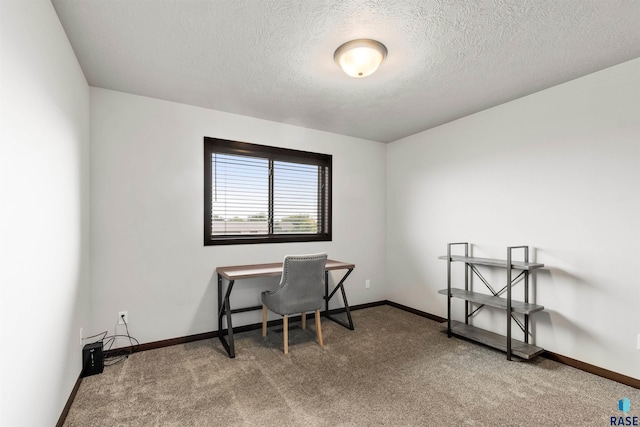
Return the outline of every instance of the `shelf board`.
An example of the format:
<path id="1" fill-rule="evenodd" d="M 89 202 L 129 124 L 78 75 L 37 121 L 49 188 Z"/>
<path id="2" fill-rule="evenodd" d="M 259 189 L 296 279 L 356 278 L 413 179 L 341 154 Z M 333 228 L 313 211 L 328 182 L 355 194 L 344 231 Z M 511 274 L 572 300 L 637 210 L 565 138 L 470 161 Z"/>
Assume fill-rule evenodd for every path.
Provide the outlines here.
<path id="1" fill-rule="evenodd" d="M 452 262 L 464 262 L 470 264 L 490 266 L 505 268 L 507 268 L 507 261 L 502 259 L 484 258 L 470 257 L 455 255 L 450 256 Z M 511 264 L 512 269 L 527 270 L 532 270 L 544 267 L 544 264 L 540 263 L 536 263 L 519 261 L 513 261 L 512 259 Z M 439 259 L 447 260 L 449 258 L 445 255 L 439 257 Z"/>
<path id="2" fill-rule="evenodd" d="M 456 321 L 451 321 L 452 334 L 483 344 L 501 351 L 506 352 L 506 337 L 498 334 Z M 526 360 L 530 360 L 543 352 L 542 348 L 513 339 L 511 339 L 512 354 Z M 447 333 L 447 321 L 440 324 L 444 326 L 444 332 Z"/>
<path id="3" fill-rule="evenodd" d="M 507 299 L 477 292 L 467 291 L 457 288 L 451 288 L 451 296 L 454 297 L 463 299 L 471 302 L 499 308 L 507 310 Z M 545 306 L 517 301 L 512 299 L 512 312 L 514 312 L 528 315 L 535 312 L 543 310 Z M 439 294 L 447 295 L 447 289 L 443 289 L 438 291 Z"/>

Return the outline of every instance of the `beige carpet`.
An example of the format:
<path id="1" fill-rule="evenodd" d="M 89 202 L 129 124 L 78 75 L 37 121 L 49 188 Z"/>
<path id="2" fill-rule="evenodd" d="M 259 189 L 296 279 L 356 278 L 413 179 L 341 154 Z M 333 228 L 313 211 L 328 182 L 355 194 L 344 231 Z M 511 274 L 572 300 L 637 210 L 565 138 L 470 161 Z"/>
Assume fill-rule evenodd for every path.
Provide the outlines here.
<path id="1" fill-rule="evenodd" d="M 438 323 L 389 306 L 381 306 L 353 312 L 355 332 L 323 318 L 324 348 L 316 345 L 314 321 L 310 320 L 305 331 L 291 324 L 289 356 L 281 353 L 282 328 L 271 328 L 265 340 L 258 329 L 236 335 L 236 359 L 229 359 L 217 338 L 137 353 L 121 364 L 105 368 L 104 374 L 84 378 L 64 426 L 475 426 L 609 426 L 610 417 L 625 415 L 617 410 L 617 401 L 626 396 L 632 401 L 629 416 L 640 415 L 640 390 L 636 389 L 542 358 L 531 361 L 507 361 L 503 353 L 455 338 L 448 339 L 441 331 Z"/>

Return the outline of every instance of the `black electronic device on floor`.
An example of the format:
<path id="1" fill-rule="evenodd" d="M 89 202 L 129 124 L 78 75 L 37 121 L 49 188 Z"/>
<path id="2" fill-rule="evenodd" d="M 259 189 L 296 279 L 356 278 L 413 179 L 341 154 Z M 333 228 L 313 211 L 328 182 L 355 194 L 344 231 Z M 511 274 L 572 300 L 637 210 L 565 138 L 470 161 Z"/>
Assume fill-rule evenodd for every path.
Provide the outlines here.
<path id="1" fill-rule="evenodd" d="M 97 342 L 85 345 L 82 352 L 83 367 L 81 376 L 85 377 L 102 373 L 104 368 L 103 344 L 102 340 Z"/>

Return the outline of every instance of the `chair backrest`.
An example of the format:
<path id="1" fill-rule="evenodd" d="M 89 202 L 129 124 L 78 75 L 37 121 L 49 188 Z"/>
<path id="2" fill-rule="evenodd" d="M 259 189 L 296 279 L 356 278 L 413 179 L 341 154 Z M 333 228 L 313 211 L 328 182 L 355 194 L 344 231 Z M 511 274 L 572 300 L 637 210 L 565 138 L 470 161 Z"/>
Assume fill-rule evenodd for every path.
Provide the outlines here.
<path id="1" fill-rule="evenodd" d="M 327 256 L 326 252 L 317 254 L 305 255 L 291 255 L 285 256 L 283 266 L 283 271 L 279 289 L 272 296 L 279 300 L 278 307 L 280 314 L 291 314 L 301 312 L 307 312 L 322 308 L 324 296 L 325 267 Z"/>

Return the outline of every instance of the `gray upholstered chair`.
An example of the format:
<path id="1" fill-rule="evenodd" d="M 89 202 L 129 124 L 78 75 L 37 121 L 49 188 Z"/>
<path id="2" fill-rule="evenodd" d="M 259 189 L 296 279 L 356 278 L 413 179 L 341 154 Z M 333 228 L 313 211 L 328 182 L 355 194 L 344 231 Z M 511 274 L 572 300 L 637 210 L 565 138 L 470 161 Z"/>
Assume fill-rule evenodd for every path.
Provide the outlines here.
<path id="1" fill-rule="evenodd" d="M 262 336 L 265 337 L 267 332 L 267 309 L 283 316 L 284 353 L 288 355 L 288 315 L 301 313 L 302 318 L 301 322 L 302 329 L 306 329 L 306 312 L 315 311 L 315 320 L 318 345 L 323 346 L 320 318 L 320 311 L 324 298 L 325 265 L 327 257 L 325 252 L 320 254 L 285 256 L 280 284 L 278 289 L 274 291 L 266 291 L 262 293 L 263 312 L 262 321 Z"/>

